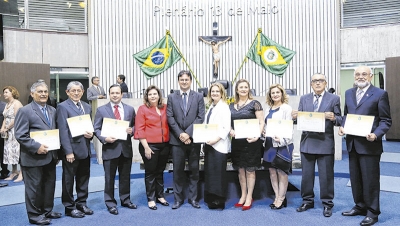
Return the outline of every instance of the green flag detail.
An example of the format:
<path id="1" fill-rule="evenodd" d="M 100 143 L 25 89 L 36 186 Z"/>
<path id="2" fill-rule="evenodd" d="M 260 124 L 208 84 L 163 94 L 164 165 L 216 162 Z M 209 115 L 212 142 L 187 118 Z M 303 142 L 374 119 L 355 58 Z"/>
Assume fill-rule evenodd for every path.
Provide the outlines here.
<path id="1" fill-rule="evenodd" d="M 267 37 L 259 30 L 256 39 L 253 43 L 248 52 L 246 56 L 248 58 L 271 73 L 280 76 L 282 76 L 286 70 L 290 61 L 296 53 L 296 52 L 289 49 L 280 45 Z"/>
<path id="2" fill-rule="evenodd" d="M 156 43 L 149 47 L 133 55 L 133 56 L 141 69 L 145 75 L 148 80 L 158 75 L 166 70 L 172 66 L 181 59 L 181 56 L 169 37 L 168 34 Z"/>

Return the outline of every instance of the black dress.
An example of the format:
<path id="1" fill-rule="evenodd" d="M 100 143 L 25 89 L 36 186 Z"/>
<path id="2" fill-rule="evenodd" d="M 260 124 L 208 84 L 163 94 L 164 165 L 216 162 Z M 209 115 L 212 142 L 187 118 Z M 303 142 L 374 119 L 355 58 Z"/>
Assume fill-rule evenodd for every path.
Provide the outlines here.
<path id="1" fill-rule="evenodd" d="M 231 152 L 232 164 L 235 169 L 243 168 L 247 171 L 252 172 L 258 169 L 261 165 L 261 154 L 262 142 L 259 138 L 256 142 L 248 143 L 246 139 L 238 139 L 232 138 Z M 234 129 L 234 120 L 239 119 L 256 119 L 256 111 L 264 111 L 259 101 L 253 100 L 242 108 L 236 110 L 233 103 L 229 105 L 231 112 L 231 125 Z"/>

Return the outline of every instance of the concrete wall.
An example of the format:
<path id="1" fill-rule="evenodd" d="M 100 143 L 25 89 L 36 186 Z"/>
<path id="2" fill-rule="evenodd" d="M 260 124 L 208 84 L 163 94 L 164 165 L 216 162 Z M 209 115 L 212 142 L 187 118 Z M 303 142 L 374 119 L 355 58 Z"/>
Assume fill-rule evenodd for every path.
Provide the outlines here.
<path id="1" fill-rule="evenodd" d="M 397 44 L 400 37 L 400 25 L 388 25 L 386 26 L 378 26 L 365 28 L 349 29 L 344 29 L 340 31 L 341 43 L 341 63 L 365 62 L 380 61 L 384 61 L 388 57 L 393 57 L 400 56 L 400 45 Z"/>
<path id="2" fill-rule="evenodd" d="M 88 59 L 89 49 L 88 34 L 61 33 L 55 32 L 38 31 L 15 29 L 10 29 L 4 28 L 4 47 L 5 57 L 3 62 L 30 63 L 35 63 L 50 64 L 50 67 L 56 67 L 89 68 L 89 57 Z"/>

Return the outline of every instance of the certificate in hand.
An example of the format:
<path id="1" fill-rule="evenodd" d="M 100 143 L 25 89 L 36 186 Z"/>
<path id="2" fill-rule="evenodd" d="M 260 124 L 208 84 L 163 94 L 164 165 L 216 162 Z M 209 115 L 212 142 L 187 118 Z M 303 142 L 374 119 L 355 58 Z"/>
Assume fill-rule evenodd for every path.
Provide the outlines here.
<path id="1" fill-rule="evenodd" d="M 266 126 L 265 133 L 267 137 L 276 137 L 274 136 L 281 138 L 292 138 L 293 134 L 293 121 L 291 120 L 277 119 L 268 119 L 267 122 Z"/>
<path id="2" fill-rule="evenodd" d="M 373 125 L 374 120 L 374 116 L 361 115 L 351 114 L 347 114 L 344 128 L 344 132 L 347 134 L 365 137 L 370 133 Z"/>
<path id="3" fill-rule="evenodd" d="M 256 137 L 260 137 L 261 133 L 260 131 L 259 120 L 257 119 L 241 119 L 239 120 L 234 120 L 235 136 L 236 139 L 250 138 Z"/>
<path id="4" fill-rule="evenodd" d="M 103 118 L 102 130 L 101 131 L 101 136 L 106 137 L 112 137 L 116 138 L 120 140 L 125 140 L 127 139 L 127 135 L 126 130 L 129 126 L 129 121 L 118 120 L 109 118 Z"/>
<path id="5" fill-rule="evenodd" d="M 56 129 L 52 130 L 46 130 L 40 131 L 30 132 L 30 137 L 39 143 L 48 146 L 48 151 L 61 149 L 60 148 L 60 142 L 59 133 L 59 129 Z"/>
<path id="6" fill-rule="evenodd" d="M 297 117 L 297 130 L 307 131 L 314 132 L 325 132 L 325 113 L 321 112 L 300 112 L 299 110 Z"/>
<path id="7" fill-rule="evenodd" d="M 74 137 L 78 136 L 83 135 L 87 132 L 94 132 L 94 130 L 92 122 L 88 113 L 84 115 L 77 116 L 75 117 L 67 118 L 67 122 L 71 133 L 71 136 Z"/>
<path id="8" fill-rule="evenodd" d="M 193 131 L 193 142 L 196 143 L 204 143 L 217 137 L 218 125 L 216 124 L 194 124 Z"/>

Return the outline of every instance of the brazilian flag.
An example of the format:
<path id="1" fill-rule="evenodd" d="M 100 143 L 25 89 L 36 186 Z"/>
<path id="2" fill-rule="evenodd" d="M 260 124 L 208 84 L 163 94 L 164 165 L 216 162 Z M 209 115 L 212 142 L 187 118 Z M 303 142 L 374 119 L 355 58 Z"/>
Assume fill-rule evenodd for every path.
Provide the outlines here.
<path id="1" fill-rule="evenodd" d="M 247 54 L 247 58 L 253 61 L 257 64 L 264 68 L 271 73 L 280 76 L 282 76 L 286 70 L 290 61 L 296 53 L 296 52 L 282 46 L 267 37 L 259 31 L 255 40 L 249 50 Z"/>
<path id="2" fill-rule="evenodd" d="M 139 66 L 145 75 L 148 80 L 158 75 L 163 72 L 169 68 L 182 58 L 178 51 L 175 47 L 168 34 L 156 43 L 149 47 L 133 55 Z"/>

